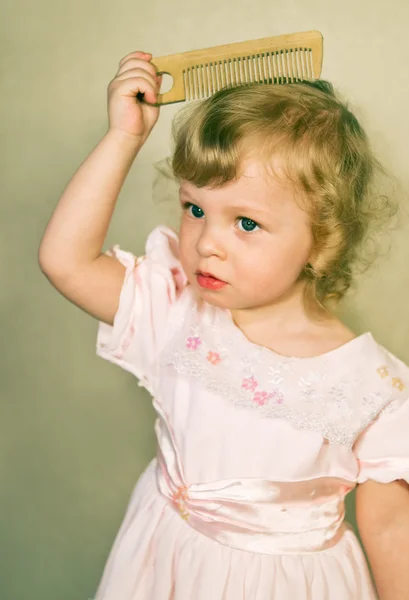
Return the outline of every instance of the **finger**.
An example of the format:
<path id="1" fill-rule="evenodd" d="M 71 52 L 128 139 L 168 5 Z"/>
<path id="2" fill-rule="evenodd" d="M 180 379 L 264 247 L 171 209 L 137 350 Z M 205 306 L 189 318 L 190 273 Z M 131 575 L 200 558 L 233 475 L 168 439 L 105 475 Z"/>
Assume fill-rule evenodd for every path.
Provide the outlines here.
<path id="1" fill-rule="evenodd" d="M 118 91 L 121 91 L 124 87 L 123 95 L 130 96 L 128 97 L 135 96 L 135 97 L 139 94 L 144 94 L 146 100 L 153 104 L 157 102 L 158 94 L 157 86 L 153 86 L 151 82 L 146 78 L 142 76 L 137 77 L 125 79 L 122 84 L 118 86 Z"/>
<path id="2" fill-rule="evenodd" d="M 117 76 L 125 72 L 132 70 L 136 68 L 140 68 L 149 73 L 154 77 L 156 77 L 156 69 L 154 65 L 144 60 L 139 59 L 135 58 L 132 58 L 127 60 L 117 72 Z"/>
<path id="3" fill-rule="evenodd" d="M 159 90 L 161 82 L 157 77 L 148 72 L 144 69 L 140 68 L 133 68 L 135 69 L 130 69 L 117 76 L 114 81 L 123 81 L 128 79 L 132 79 L 140 77 L 147 79 L 155 90 Z"/>
<path id="4" fill-rule="evenodd" d="M 130 53 L 124 57 L 120 60 L 119 65 L 121 67 L 123 63 L 127 60 L 132 57 L 142 58 L 143 57 L 152 57 L 152 54 L 141 51 L 135 51 L 131 53 Z"/>

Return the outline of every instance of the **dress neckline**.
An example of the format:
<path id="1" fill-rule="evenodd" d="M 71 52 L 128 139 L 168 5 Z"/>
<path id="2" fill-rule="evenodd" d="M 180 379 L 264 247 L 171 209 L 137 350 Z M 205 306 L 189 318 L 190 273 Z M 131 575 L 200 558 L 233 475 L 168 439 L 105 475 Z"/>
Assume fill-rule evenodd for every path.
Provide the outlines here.
<path id="1" fill-rule="evenodd" d="M 273 357 L 277 360 L 286 361 L 311 362 L 313 361 L 318 362 L 333 358 L 337 359 L 341 357 L 352 350 L 358 351 L 361 346 L 365 343 L 367 339 L 371 339 L 372 335 L 370 331 L 363 332 L 350 340 L 333 349 L 318 355 L 306 357 L 292 356 L 285 355 L 263 345 L 252 342 L 242 330 L 235 322 L 229 309 L 221 309 L 235 337 L 239 340 L 248 344 L 253 348 Z"/>

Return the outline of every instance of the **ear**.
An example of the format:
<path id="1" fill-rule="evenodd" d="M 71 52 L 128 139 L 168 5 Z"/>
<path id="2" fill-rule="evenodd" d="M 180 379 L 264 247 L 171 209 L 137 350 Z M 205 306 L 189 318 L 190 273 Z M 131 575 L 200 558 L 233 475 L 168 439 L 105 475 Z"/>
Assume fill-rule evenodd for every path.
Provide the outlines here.
<path id="1" fill-rule="evenodd" d="M 315 248 L 312 246 L 310 250 L 309 256 L 307 261 L 306 266 L 311 266 L 313 267 L 317 258 L 318 258 L 318 254 Z"/>
<path id="2" fill-rule="evenodd" d="M 315 277 L 316 275 L 315 266 L 317 258 L 317 253 L 315 249 L 316 248 L 310 248 L 310 253 L 308 257 L 308 261 L 306 263 L 304 268 L 306 272 L 312 273 Z"/>

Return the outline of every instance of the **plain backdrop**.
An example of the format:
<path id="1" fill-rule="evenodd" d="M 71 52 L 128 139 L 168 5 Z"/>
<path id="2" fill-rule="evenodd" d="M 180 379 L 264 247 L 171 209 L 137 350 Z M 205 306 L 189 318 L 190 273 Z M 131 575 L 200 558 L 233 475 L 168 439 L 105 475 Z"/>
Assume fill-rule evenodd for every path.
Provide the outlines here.
<path id="1" fill-rule="evenodd" d="M 400 0 L 344 0 L 340 2 L 316 0 L 253 0 L 249 2 L 214 0 L 135 1 L 73 0 L 66 2 L 51 0 L 3 0 L 0 10 L 1 202 L 0 270 L 1 333 L 0 536 L 0 597 L 9 600 L 85 600 L 92 598 L 136 480 L 155 452 L 154 417 L 149 395 L 139 387 L 132 375 L 95 356 L 97 322 L 58 294 L 40 271 L 37 260 L 38 247 L 49 217 L 70 178 L 107 130 L 106 91 L 122 57 L 135 50 L 146 50 L 157 56 L 272 35 L 317 29 L 324 35 L 323 78 L 329 79 L 346 98 L 366 128 L 378 155 L 407 191 L 409 187 L 408 168 L 409 4 Z M 409 362 L 409 228 L 406 223 L 393 237 L 390 254 L 360 280 L 357 292 L 349 297 L 340 310 L 345 322 L 359 333 L 370 329 L 378 340 L 405 361 Z M 169 155 L 171 118 L 183 105 L 162 107 L 159 122 L 136 160 L 122 190 L 104 248 L 117 244 L 136 254 L 143 253 L 146 235 L 166 217 L 152 201 L 154 163 Z M 354 523 L 353 496 L 348 502 L 348 518 Z"/>

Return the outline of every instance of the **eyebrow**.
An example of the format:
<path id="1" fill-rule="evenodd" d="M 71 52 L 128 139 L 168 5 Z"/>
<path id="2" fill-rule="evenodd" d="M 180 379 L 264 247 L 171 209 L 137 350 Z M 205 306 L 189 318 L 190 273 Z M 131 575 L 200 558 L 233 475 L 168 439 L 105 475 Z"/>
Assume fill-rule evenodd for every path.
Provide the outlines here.
<path id="1" fill-rule="evenodd" d="M 240 205 L 238 204 L 227 207 L 228 211 L 237 213 L 244 214 L 251 212 L 252 213 L 257 213 L 261 215 L 273 215 L 274 213 L 272 210 L 270 211 L 260 208 L 258 208 L 252 205 Z M 185 196 L 190 199 L 194 203 L 198 201 L 191 196 L 189 192 L 180 190 L 180 200 L 182 203 L 182 196 Z"/>
<path id="2" fill-rule="evenodd" d="M 234 205 L 228 208 L 232 211 L 237 212 L 241 214 L 245 214 L 249 212 L 253 213 L 257 213 L 263 215 L 273 215 L 274 213 L 272 210 L 270 211 L 260 208 L 257 208 L 251 205 Z"/>

